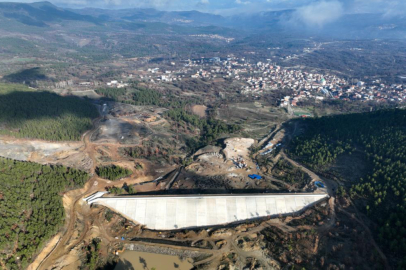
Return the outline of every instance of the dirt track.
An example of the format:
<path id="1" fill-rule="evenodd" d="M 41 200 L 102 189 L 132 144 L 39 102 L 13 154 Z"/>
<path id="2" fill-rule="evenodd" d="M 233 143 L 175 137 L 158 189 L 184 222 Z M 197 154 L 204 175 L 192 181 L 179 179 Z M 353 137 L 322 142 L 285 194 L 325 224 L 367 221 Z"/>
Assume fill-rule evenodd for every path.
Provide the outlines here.
<path id="1" fill-rule="evenodd" d="M 135 242 L 118 240 L 111 236 L 100 219 L 89 220 L 90 207 L 80 199 L 113 184 L 111 182 L 98 178 L 94 172 L 98 162 L 97 157 L 97 148 L 104 146 L 108 146 L 108 155 L 113 157 L 118 160 L 120 157 L 117 152 L 119 144 L 109 143 L 92 142 L 90 138 L 98 127 L 101 118 L 94 120 L 94 128 L 83 135 L 82 139 L 84 146 L 84 151 L 92 161 L 91 172 L 92 176 L 86 184 L 84 188 L 67 192 L 63 197 L 66 214 L 66 228 L 63 233 L 59 234 L 60 239 L 56 244 L 53 240 L 48 247 L 38 256 L 36 261 L 32 264 L 30 269 L 60 269 L 64 268 L 63 261 L 65 261 L 65 266 L 72 262 L 72 266 L 78 263 L 78 247 L 85 241 L 94 237 L 96 230 L 96 237 L 102 237 L 108 244 L 119 243 L 127 244 Z M 243 266 L 243 262 L 251 258 L 258 262 L 267 269 L 279 269 L 279 263 L 260 250 L 247 251 L 240 248 L 236 243 L 237 240 L 254 233 L 259 233 L 264 229 L 271 226 L 275 227 L 286 233 L 296 232 L 299 227 L 292 227 L 279 219 L 274 219 L 265 221 L 254 227 L 250 227 L 245 231 L 235 232 L 217 239 L 207 235 L 197 235 L 186 239 L 197 242 L 203 240 L 211 243 L 213 249 L 204 249 L 204 252 L 213 255 L 195 264 L 207 264 L 211 267 L 217 267 L 220 261 L 224 258 L 225 254 L 234 253 L 238 255 L 238 262 Z M 329 200 L 330 215 L 330 221 L 325 223 L 322 227 L 322 231 L 327 232 L 335 222 L 335 209 L 334 198 Z M 313 172 L 287 157 L 282 151 L 281 155 L 294 165 L 300 168 L 311 176 L 313 180 L 321 180 L 319 176 Z M 151 177 L 140 177 L 135 179 L 134 174 L 130 177 L 114 182 L 114 185 L 121 185 L 125 182 L 130 183 L 151 180 Z M 323 179 L 327 186 L 329 194 L 333 195 L 332 191 L 336 184 L 331 181 L 327 181 Z M 215 244 L 218 239 L 224 240 L 225 244 L 219 247 Z M 197 250 L 193 247 L 177 247 L 178 249 L 191 250 Z M 315 252 L 317 252 L 318 246 L 318 241 L 315 246 Z M 159 246 L 162 244 L 146 244 L 151 245 Z M 43 261 L 37 262 L 43 258 Z M 151 238 L 154 238 L 151 233 Z"/>
<path id="2" fill-rule="evenodd" d="M 315 173 L 297 162 L 291 159 L 282 151 L 281 154 L 282 157 L 287 160 L 295 166 L 299 168 L 305 172 L 312 178 L 312 182 L 317 181 L 321 181 L 325 183 L 327 188 L 327 191 L 330 196 L 334 196 L 334 190 L 338 189 L 337 188 L 337 183 L 333 181 L 326 179 L 322 179 Z"/>
<path id="3" fill-rule="evenodd" d="M 331 226 L 333 226 L 336 220 L 335 205 L 335 198 L 333 197 L 335 194 L 335 190 L 337 190 L 337 182 L 327 179 L 321 179 L 317 174 L 296 162 L 292 160 L 282 151 L 282 156 L 290 162 L 301 169 L 307 173 L 311 176 L 313 181 L 321 181 L 326 184 L 328 193 L 331 197 L 329 200 L 329 205 L 332 212 L 331 218 L 329 222 L 323 225 L 322 230 L 328 231 Z M 385 265 L 385 269 L 390 269 L 389 264 L 385 255 L 376 243 L 369 228 L 365 225 L 363 221 L 354 216 L 350 213 L 341 207 L 338 210 L 353 219 L 361 225 L 365 230 L 368 234 L 371 242 L 374 247 L 378 253 Z M 353 202 L 351 202 L 358 216 L 359 214 Z"/>
<path id="4" fill-rule="evenodd" d="M 58 242 L 56 246 L 39 265 L 37 269 L 49 269 L 56 260 L 56 259 L 64 255 L 68 249 L 72 247 L 79 241 L 75 241 L 75 243 L 68 245 L 67 244 L 71 237 L 72 237 L 76 220 L 76 211 L 77 205 L 81 198 L 87 194 L 91 193 L 95 188 L 95 181 L 97 180 L 97 176 L 95 175 L 96 159 L 95 161 L 94 151 L 91 151 L 92 146 L 90 142 L 89 138 L 94 131 L 101 118 L 99 118 L 94 121 L 94 126 L 95 128 L 87 132 L 82 136 L 82 140 L 85 146 L 84 152 L 86 152 L 93 161 L 93 165 L 91 169 L 91 173 L 93 175 L 83 188 L 79 190 L 75 190 L 68 192 L 64 195 L 64 206 L 68 207 L 67 212 L 68 212 L 67 219 L 68 224 L 66 230 L 63 234 L 62 238 Z M 83 240 L 88 230 L 87 225 L 79 240 Z M 65 203 L 66 200 L 74 202 L 70 206 Z"/>
<path id="5" fill-rule="evenodd" d="M 93 121 L 94 128 L 88 131 L 82 136 L 82 140 L 84 147 L 83 152 L 88 155 L 92 162 L 90 170 L 91 177 L 82 189 L 70 191 L 64 194 L 63 201 L 66 213 L 66 228 L 63 233 L 58 234 L 59 240 L 57 243 L 52 243 L 43 250 L 34 262 L 30 265 L 31 269 L 49 269 L 53 267 L 55 263 L 65 256 L 79 244 L 83 242 L 88 235 L 88 233 L 91 228 L 89 220 L 87 218 L 87 213 L 90 207 L 81 200 L 83 198 L 99 190 L 103 190 L 108 186 L 112 185 L 111 181 L 105 180 L 100 178 L 94 173 L 98 162 L 96 155 L 97 151 L 97 147 L 104 146 L 108 146 L 111 152 L 112 157 L 119 158 L 118 149 L 121 145 L 110 143 L 105 144 L 93 143 L 90 138 L 97 129 L 102 118 L 101 116 Z M 152 180 L 152 177 L 145 176 L 135 178 L 134 172 L 132 175 L 123 179 L 114 182 L 114 186 L 121 186 L 125 183 L 129 184 L 142 182 Z M 84 227 L 79 231 L 76 227 L 78 219 L 78 215 L 84 216 Z M 102 231 L 103 237 L 112 242 L 117 241 L 108 235 L 103 229 Z M 78 233 L 77 237 L 73 240 L 76 231 Z M 45 258 L 41 261 L 37 261 L 43 258 Z"/>
<path id="6" fill-rule="evenodd" d="M 48 255 L 41 254 L 38 258 L 45 258 L 37 268 L 30 269 L 49 269 L 54 267 L 56 262 L 58 262 L 85 240 L 91 228 L 89 221 L 83 220 L 84 225 L 80 232 L 75 227 L 79 215 L 86 215 L 89 209 L 87 205 L 82 202 L 82 198 L 93 193 L 98 190 L 102 190 L 102 188 L 109 185 L 108 181 L 98 178 L 94 173 L 97 162 L 95 154 L 97 149 L 95 148 L 101 144 L 95 144 L 90 141 L 90 137 L 96 128 L 100 119 L 97 119 L 94 123 L 95 128 L 85 133 L 82 139 L 85 146 L 84 150 L 93 161 L 93 165 L 91 169 L 92 176 L 83 189 L 70 191 L 65 194 L 63 199 L 67 214 L 67 224 L 66 229 L 54 248 L 53 247 Z M 238 254 L 241 263 L 248 258 L 253 258 L 270 269 L 279 264 L 275 261 L 273 261 L 261 251 L 245 251 L 240 249 L 235 243 L 237 239 L 246 235 L 258 232 L 269 226 L 274 226 L 284 231 L 296 231 L 294 229 L 276 219 L 265 222 L 263 222 L 258 226 L 248 230 L 244 233 L 233 234 L 229 237 L 221 238 L 227 241 L 225 245 L 221 247 L 220 252 L 216 252 L 217 248 L 214 242 L 213 243 L 214 250 L 206 251 L 213 256 L 197 263 L 199 264 L 208 263 L 213 266 L 219 262 L 224 254 L 231 252 Z M 99 227 L 99 232 L 105 239 L 111 243 L 118 241 L 110 236 L 103 226 L 100 221 L 96 220 L 94 226 Z M 205 237 L 197 236 L 194 238 L 187 239 L 193 241 L 199 241 L 204 240 L 209 241 L 213 241 L 212 237 Z M 309 171 L 313 177 L 320 179 L 313 172 Z M 72 239 L 76 231 L 77 234 L 76 239 Z M 122 180 L 114 183 L 123 182 L 126 180 Z M 186 246 L 181 248 L 188 249 Z M 47 249 L 43 251 L 48 251 L 51 249 Z M 300 166 L 295 163 L 296 166 Z"/>

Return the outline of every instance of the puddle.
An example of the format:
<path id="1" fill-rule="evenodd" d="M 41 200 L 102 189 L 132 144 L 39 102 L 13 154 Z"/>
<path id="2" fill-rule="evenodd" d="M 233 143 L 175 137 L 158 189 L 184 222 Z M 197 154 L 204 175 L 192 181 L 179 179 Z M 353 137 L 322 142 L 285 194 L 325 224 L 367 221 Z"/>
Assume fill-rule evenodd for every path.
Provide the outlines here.
<path id="1" fill-rule="evenodd" d="M 190 261 L 186 260 L 182 261 L 179 257 L 175 256 L 135 251 L 127 250 L 120 254 L 120 260 L 114 270 L 151 270 L 153 269 L 158 270 L 189 270 L 193 268 L 193 266 Z"/>

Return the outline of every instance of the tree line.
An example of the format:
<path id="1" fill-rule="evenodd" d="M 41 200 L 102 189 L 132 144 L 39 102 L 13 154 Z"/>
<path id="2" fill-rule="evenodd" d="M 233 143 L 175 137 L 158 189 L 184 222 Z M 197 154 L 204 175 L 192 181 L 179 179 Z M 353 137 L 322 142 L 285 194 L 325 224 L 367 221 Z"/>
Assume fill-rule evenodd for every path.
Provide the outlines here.
<path id="1" fill-rule="evenodd" d="M 165 95 L 153 89 L 149 89 L 140 86 L 135 82 L 128 87 L 124 88 L 102 88 L 94 90 L 100 95 L 118 102 L 122 102 L 127 104 L 138 105 L 151 105 L 168 108 L 179 108 L 198 101 L 198 99 L 189 97 L 187 98 L 183 98 L 170 94 Z"/>
<path id="2" fill-rule="evenodd" d="M 25 269 L 32 260 L 34 254 L 43 247 L 44 243 L 53 235 L 55 234 L 64 223 L 65 214 L 60 193 L 69 189 L 78 187 L 82 187 L 89 177 L 87 173 L 79 170 L 62 166 L 46 165 L 42 165 L 35 163 L 18 161 L 4 158 L 0 158 L 0 178 L 1 182 L 0 195 L 0 265 L 5 265 L 7 269 Z"/>
<path id="3" fill-rule="evenodd" d="M 375 231 L 375 236 L 380 244 L 396 259 L 396 266 L 400 269 L 406 269 L 406 127 L 406 110 L 393 109 L 367 113 L 351 114 L 302 120 L 308 125 L 305 133 L 293 141 L 293 145 L 289 153 L 299 158 L 310 167 L 322 169 L 336 160 L 338 156 L 344 153 L 350 154 L 354 151 L 363 151 L 366 155 L 366 160 L 369 166 L 369 173 L 349 188 L 349 196 L 366 200 L 365 212 L 378 225 Z"/>
<path id="4" fill-rule="evenodd" d="M 117 100 L 122 96 L 126 94 L 127 90 L 123 88 L 100 88 L 95 90 L 96 93 L 110 99 Z"/>
<path id="5" fill-rule="evenodd" d="M 114 165 L 111 165 L 107 166 L 100 166 L 96 168 L 96 174 L 100 177 L 105 179 L 114 180 L 118 180 L 118 179 L 126 177 L 132 174 L 132 171 L 122 167 Z"/>

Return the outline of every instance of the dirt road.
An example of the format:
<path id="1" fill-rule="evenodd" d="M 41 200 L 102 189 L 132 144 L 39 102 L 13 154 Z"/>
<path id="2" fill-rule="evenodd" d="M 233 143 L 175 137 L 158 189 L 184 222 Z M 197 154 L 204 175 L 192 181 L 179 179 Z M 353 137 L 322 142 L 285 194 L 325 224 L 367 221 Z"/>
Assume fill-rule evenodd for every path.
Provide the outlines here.
<path id="1" fill-rule="evenodd" d="M 68 245 L 68 243 L 72 236 L 74 231 L 74 227 L 76 222 L 76 214 L 78 206 L 78 203 L 84 195 L 90 194 L 96 190 L 95 182 L 97 181 L 97 177 L 95 173 L 96 161 L 94 153 L 92 150 L 92 145 L 90 141 L 90 137 L 97 128 L 99 123 L 102 118 L 100 117 L 94 120 L 94 127 L 92 130 L 88 131 L 82 136 L 82 140 L 84 144 L 84 151 L 88 154 L 91 159 L 93 163 L 91 170 L 92 176 L 82 189 L 78 190 L 80 191 L 75 190 L 68 192 L 64 195 L 64 200 L 69 200 L 68 197 L 73 202 L 70 208 L 67 212 L 68 212 L 67 218 L 68 224 L 64 233 L 62 237 L 56 245 L 43 261 L 39 265 L 36 269 L 49 269 L 56 260 L 58 258 L 64 255 L 68 250 L 74 246 L 79 242 L 82 241 L 88 230 L 88 226 L 85 226 L 85 230 L 82 231 L 80 238 Z"/>
<path id="2" fill-rule="evenodd" d="M 294 165 L 298 167 L 307 173 L 311 176 L 313 181 L 321 181 L 326 184 L 328 193 L 331 197 L 329 200 L 329 205 L 331 212 L 330 221 L 326 223 L 322 226 L 321 230 L 328 231 L 334 224 L 336 220 L 335 201 L 335 189 L 336 191 L 338 186 L 336 182 L 328 179 L 322 179 L 316 174 L 302 165 L 291 159 L 282 151 L 282 156 Z M 372 244 L 375 249 L 378 253 L 384 263 L 385 269 L 391 269 L 385 255 L 380 248 L 376 243 L 369 228 L 367 227 L 363 221 L 357 218 L 352 214 L 347 211 L 341 207 L 339 207 L 338 210 L 353 219 L 361 225 L 365 230 L 369 236 Z M 353 202 L 351 202 L 355 210 L 357 215 L 360 216 Z"/>
<path id="3" fill-rule="evenodd" d="M 337 188 L 337 183 L 334 181 L 327 179 L 323 179 L 321 178 L 315 173 L 309 169 L 295 161 L 291 159 L 282 151 L 281 152 L 281 156 L 285 159 L 287 160 L 295 166 L 299 168 L 305 172 L 312 178 L 312 182 L 316 181 L 320 181 L 325 183 L 327 188 L 327 193 L 328 191 L 329 196 L 334 196 L 334 192 Z"/>
<path id="4" fill-rule="evenodd" d="M 55 245 L 43 250 L 45 254 L 41 253 L 37 258 L 45 258 L 40 262 L 36 261 L 32 266 L 39 265 L 30 269 L 50 269 L 59 260 L 66 255 L 79 244 L 84 241 L 88 233 L 91 228 L 87 213 L 89 209 L 87 204 L 82 204 L 82 198 L 88 196 L 97 191 L 103 190 L 107 187 L 113 185 L 111 181 L 99 178 L 94 172 L 98 163 L 96 155 L 98 147 L 104 146 L 104 144 L 96 143 L 92 142 L 91 138 L 93 134 L 99 127 L 100 121 L 104 118 L 101 116 L 93 121 L 93 129 L 88 131 L 82 135 L 83 150 L 82 151 L 88 155 L 92 162 L 90 173 L 91 177 L 82 189 L 70 191 L 64 194 L 63 199 L 66 215 L 66 224 L 64 232 L 59 234 L 60 239 Z M 143 176 L 135 178 L 135 172 L 130 176 L 114 182 L 115 186 L 121 186 L 125 183 L 129 184 L 152 180 L 152 178 L 147 176 Z M 118 152 L 119 144 L 113 144 L 109 143 L 108 145 L 111 149 L 114 156 L 118 158 Z M 83 216 L 83 228 L 80 230 L 77 228 L 79 215 Z M 102 235 L 109 240 L 115 241 L 105 233 Z M 74 239 L 75 232 L 78 233 Z"/>
<path id="5" fill-rule="evenodd" d="M 73 249 L 84 241 L 88 235 L 92 227 L 86 214 L 88 209 L 88 205 L 82 203 L 82 198 L 102 189 L 107 186 L 111 185 L 109 181 L 98 178 L 95 173 L 95 169 L 97 164 L 96 149 L 102 145 L 91 141 L 91 137 L 97 129 L 102 118 L 100 117 L 94 121 L 94 128 L 82 135 L 83 151 L 88 154 L 93 163 L 90 171 L 92 176 L 83 188 L 79 190 L 73 190 L 66 193 L 63 197 L 66 214 L 66 228 L 64 232 L 60 234 L 60 239 L 52 249 L 47 249 L 48 254 L 44 257 L 42 254 L 41 258 L 46 258 L 34 269 L 50 269 Z M 214 255 L 206 261 L 214 262 L 220 260 L 221 256 L 228 252 L 235 252 L 242 258 L 254 258 L 265 266 L 271 267 L 277 263 L 270 260 L 267 255 L 259 251 L 248 252 L 240 249 L 236 244 L 236 240 L 244 236 L 252 233 L 259 232 L 265 228 L 271 226 L 277 227 L 284 231 L 296 230 L 277 220 L 271 220 L 260 224 L 260 225 L 245 232 L 236 234 L 223 238 L 228 243 L 217 251 L 213 249 L 210 253 Z M 321 180 L 320 177 L 310 170 L 290 159 L 283 153 L 283 156 L 294 165 L 300 168 L 311 176 L 315 180 Z M 100 228 L 100 234 L 111 243 L 118 242 L 109 235 L 98 219 L 93 225 Z M 330 195 L 331 195 L 334 184 L 323 180 L 326 184 Z M 212 237 L 203 238 L 197 237 L 191 240 L 202 240 L 213 241 Z M 84 220 L 81 220 L 81 229 L 77 229 L 78 221 L 82 215 Z M 116 185 L 122 184 L 129 179 L 124 179 L 113 183 Z M 118 146 L 110 144 L 113 148 Z M 332 201 L 332 206 L 334 209 L 334 201 Z M 179 172 L 174 177 L 175 180 Z"/>

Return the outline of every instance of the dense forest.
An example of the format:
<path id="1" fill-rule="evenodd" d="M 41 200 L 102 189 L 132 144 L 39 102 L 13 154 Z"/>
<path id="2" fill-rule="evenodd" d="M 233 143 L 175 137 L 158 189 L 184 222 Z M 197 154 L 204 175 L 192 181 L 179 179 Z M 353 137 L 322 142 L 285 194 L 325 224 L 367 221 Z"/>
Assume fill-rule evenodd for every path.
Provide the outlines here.
<path id="1" fill-rule="evenodd" d="M 394 109 L 396 110 L 385 110 L 368 113 L 343 115 L 303 120 L 307 127 L 306 132 L 294 140 L 290 153 L 309 166 L 321 170 L 327 168 L 340 154 L 350 154 L 355 151 L 365 152 L 369 166 L 369 173 L 351 186 L 349 193 L 351 197 L 366 200 L 366 205 L 364 211 L 377 225 L 374 231 L 379 244 L 386 250 L 387 254 L 395 258 L 398 269 L 406 269 L 406 110 Z"/>
<path id="2" fill-rule="evenodd" d="M 60 193 L 69 188 L 74 188 L 83 186 L 88 179 L 88 174 L 79 170 L 68 168 L 61 166 L 47 166 L 34 163 L 17 161 L 3 158 L 0 158 L 0 180 L 1 184 L 0 193 L 0 265 L 4 265 L 9 269 L 25 269 L 31 261 L 33 256 L 51 236 L 55 234 L 64 222 L 64 210 L 61 198 Z"/>
<path id="3" fill-rule="evenodd" d="M 162 95 L 159 92 L 152 90 L 138 87 L 137 91 L 135 91 L 132 95 L 132 104 L 137 105 L 158 105 L 162 104 L 160 99 Z"/>
<path id="4" fill-rule="evenodd" d="M 96 93 L 110 99 L 117 100 L 119 100 L 120 97 L 126 94 L 126 89 L 124 88 L 100 88 L 95 90 Z"/>
<path id="5" fill-rule="evenodd" d="M 120 167 L 115 165 L 110 165 L 108 166 L 101 166 L 96 168 L 96 172 L 99 177 L 106 179 L 113 180 L 117 180 L 121 178 L 126 177 L 132 174 L 132 171 L 125 168 Z"/>
<path id="6" fill-rule="evenodd" d="M 189 97 L 185 99 L 174 95 L 164 95 L 156 90 L 144 88 L 137 85 L 137 83 L 133 83 L 130 87 L 126 88 L 104 88 L 96 89 L 97 93 L 105 97 L 116 101 L 134 105 L 151 105 L 163 107 L 168 108 L 178 108 L 183 107 L 194 102 L 197 102 L 196 98 Z"/>
<path id="7" fill-rule="evenodd" d="M 135 83 L 131 87 L 125 88 L 104 88 L 96 89 L 95 92 L 105 97 L 116 101 L 123 102 L 128 104 L 137 105 L 161 105 L 161 94 L 155 90 L 138 87 Z"/>
<path id="8" fill-rule="evenodd" d="M 80 140 L 81 136 L 84 132 L 92 127 L 92 119 L 98 116 L 97 109 L 89 101 L 75 97 L 63 97 L 53 93 L 38 91 L 33 91 L 27 87 L 10 84 L 0 84 L 0 122 L 5 128 L 0 129 L 0 134 L 9 135 L 21 138 L 34 138 L 57 141 L 66 140 Z"/>

